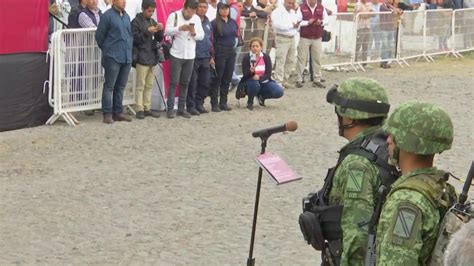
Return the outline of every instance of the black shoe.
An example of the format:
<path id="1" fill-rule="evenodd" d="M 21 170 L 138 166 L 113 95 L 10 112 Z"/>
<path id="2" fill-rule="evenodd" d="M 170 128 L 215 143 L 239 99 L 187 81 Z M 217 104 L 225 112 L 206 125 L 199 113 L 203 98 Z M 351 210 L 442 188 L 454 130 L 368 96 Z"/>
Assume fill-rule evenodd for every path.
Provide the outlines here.
<path id="1" fill-rule="evenodd" d="M 248 108 L 251 112 L 253 109 L 253 103 L 247 103 L 247 110 Z"/>
<path id="2" fill-rule="evenodd" d="M 144 111 L 138 111 L 135 116 L 136 116 L 137 119 L 144 119 L 145 117 Z"/>
<path id="3" fill-rule="evenodd" d="M 324 84 L 323 85 L 320 81 L 317 81 L 313 82 L 313 87 L 315 87 L 324 88 L 322 89 L 326 88 Z"/>
<path id="4" fill-rule="evenodd" d="M 224 105 L 220 105 L 219 108 L 224 111 L 230 111 L 233 109 L 231 107 L 226 104 L 222 104 Z"/>
<path id="5" fill-rule="evenodd" d="M 184 110 L 180 111 L 178 109 L 177 114 L 179 116 L 181 116 L 185 118 L 191 118 L 191 114 L 188 112 Z"/>
<path id="6" fill-rule="evenodd" d="M 159 118 L 160 116 L 160 114 L 156 111 L 150 110 L 148 111 L 144 111 L 144 116 L 146 117 L 150 116 L 154 118 Z"/>
<path id="7" fill-rule="evenodd" d="M 221 110 L 219 106 L 215 105 L 216 106 L 212 106 L 211 111 L 214 112 L 221 112 Z"/>
<path id="8" fill-rule="evenodd" d="M 203 106 L 198 106 L 197 105 L 196 110 L 202 114 L 207 113 L 209 113 L 208 109 L 207 111 Z"/>
<path id="9" fill-rule="evenodd" d="M 200 115 L 200 112 L 194 108 L 191 108 L 187 109 L 187 112 L 191 114 L 191 115 L 195 115 L 196 116 Z"/>
<path id="10" fill-rule="evenodd" d="M 298 81 L 297 81 L 295 85 L 297 89 L 298 88 L 302 88 L 303 86 L 302 82 Z"/>
<path id="11" fill-rule="evenodd" d="M 320 82 L 322 83 L 326 82 L 326 80 L 322 78 L 320 78 Z"/>
<path id="12" fill-rule="evenodd" d="M 171 119 L 176 117 L 176 111 L 173 109 L 171 109 L 167 111 L 167 118 Z"/>
<path id="13" fill-rule="evenodd" d="M 258 95 L 258 101 L 260 106 L 265 106 L 265 99 L 260 95 Z"/>

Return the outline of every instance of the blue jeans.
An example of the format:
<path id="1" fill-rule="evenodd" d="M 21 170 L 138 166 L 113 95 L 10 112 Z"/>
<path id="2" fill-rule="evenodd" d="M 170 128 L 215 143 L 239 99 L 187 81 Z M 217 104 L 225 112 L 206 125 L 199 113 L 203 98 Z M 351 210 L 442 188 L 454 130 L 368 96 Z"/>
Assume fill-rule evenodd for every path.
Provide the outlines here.
<path id="1" fill-rule="evenodd" d="M 280 86 L 274 81 L 269 81 L 265 83 L 261 83 L 257 80 L 256 80 L 251 79 L 246 82 L 247 87 L 248 103 L 252 103 L 253 104 L 254 97 L 256 96 L 260 96 L 264 99 L 274 99 L 279 98 L 283 96 L 283 88 Z"/>
<path id="2" fill-rule="evenodd" d="M 116 62 L 113 58 L 103 57 L 102 60 L 102 65 L 104 68 L 104 78 L 105 78 L 103 91 L 102 96 L 102 108 L 103 114 L 118 114 L 123 112 L 123 93 L 127 83 L 130 70 L 131 70 L 131 64 L 121 63 Z"/>
<path id="3" fill-rule="evenodd" d="M 394 49 L 396 40 L 395 39 L 395 32 L 393 31 L 382 31 L 382 41 L 381 58 L 384 60 L 389 59 L 391 56 L 392 52 Z"/>

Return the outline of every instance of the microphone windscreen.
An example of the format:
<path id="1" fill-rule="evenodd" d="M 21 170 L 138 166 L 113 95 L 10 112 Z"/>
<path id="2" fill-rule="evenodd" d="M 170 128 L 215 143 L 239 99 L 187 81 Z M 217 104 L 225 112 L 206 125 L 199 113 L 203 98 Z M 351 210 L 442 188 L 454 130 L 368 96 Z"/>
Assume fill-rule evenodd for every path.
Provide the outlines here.
<path id="1" fill-rule="evenodd" d="M 289 122 L 285 123 L 286 129 L 288 131 L 295 131 L 298 127 L 298 126 L 297 122 L 293 121 L 287 121 Z"/>

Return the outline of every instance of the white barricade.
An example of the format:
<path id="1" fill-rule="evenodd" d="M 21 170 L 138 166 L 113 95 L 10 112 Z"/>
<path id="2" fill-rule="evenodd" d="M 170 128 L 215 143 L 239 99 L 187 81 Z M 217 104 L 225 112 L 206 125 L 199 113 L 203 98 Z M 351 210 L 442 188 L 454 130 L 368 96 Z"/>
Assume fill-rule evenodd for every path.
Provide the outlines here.
<path id="1" fill-rule="evenodd" d="M 324 29 L 331 32 L 331 40 L 328 42 L 324 42 L 322 46 L 322 67 L 327 69 L 330 68 L 352 65 L 351 55 L 353 50 L 355 33 L 354 20 L 354 13 L 338 13 L 338 14 L 329 16 L 328 20 L 328 24 Z"/>
<path id="2" fill-rule="evenodd" d="M 398 34 L 399 44 L 397 47 L 397 58 L 408 65 L 406 60 L 414 58 L 417 59 L 424 56 L 424 30 L 425 12 L 422 10 L 418 11 L 404 11 L 401 17 L 401 21 L 399 25 L 399 29 Z"/>
<path id="3" fill-rule="evenodd" d="M 453 46 L 452 48 L 455 54 L 462 57 L 461 52 L 474 51 L 474 8 L 466 8 L 464 9 L 458 9 L 453 11 L 453 21 L 452 25 L 453 41 Z"/>
<path id="4" fill-rule="evenodd" d="M 453 11 L 450 9 L 438 9 L 434 10 L 425 10 L 424 31 L 424 39 L 423 37 L 424 45 L 424 57 L 430 61 L 435 61 L 431 56 L 437 55 L 454 53 L 452 47 L 452 15 Z"/>
<path id="5" fill-rule="evenodd" d="M 396 48 L 398 45 L 398 16 L 391 12 L 361 12 L 356 15 L 355 24 L 356 31 L 355 41 L 352 54 L 353 64 L 365 71 L 364 66 L 368 63 L 379 63 L 391 61 L 395 61 L 401 66 L 402 66 L 396 55 Z"/>
<path id="6" fill-rule="evenodd" d="M 101 63 L 101 52 L 95 41 L 95 29 L 67 29 L 57 31 L 52 35 L 50 52 L 51 60 L 50 65 L 49 100 L 50 105 L 54 108 L 54 114 L 45 124 L 53 124 L 58 118 L 62 117 L 69 125 L 74 126 L 79 122 L 71 113 L 81 111 L 100 109 L 101 107 L 102 92 L 104 79 L 104 72 Z M 128 105 L 134 104 L 135 100 L 134 85 L 134 71 L 131 71 L 128 84 L 124 91 L 123 104 L 132 110 Z"/>
<path id="7" fill-rule="evenodd" d="M 264 35 L 268 34 L 268 24 L 266 19 L 258 18 L 253 18 L 241 17 L 240 32 L 241 36 L 243 40 L 243 45 L 239 48 L 237 50 L 235 69 L 236 74 L 242 75 L 242 69 L 241 65 L 243 56 L 248 53 L 250 49 L 249 45 L 250 39 L 254 37 L 258 37 L 264 40 L 264 46 L 262 51 L 265 51 L 265 45 L 266 45 L 265 41 L 268 37 Z"/>

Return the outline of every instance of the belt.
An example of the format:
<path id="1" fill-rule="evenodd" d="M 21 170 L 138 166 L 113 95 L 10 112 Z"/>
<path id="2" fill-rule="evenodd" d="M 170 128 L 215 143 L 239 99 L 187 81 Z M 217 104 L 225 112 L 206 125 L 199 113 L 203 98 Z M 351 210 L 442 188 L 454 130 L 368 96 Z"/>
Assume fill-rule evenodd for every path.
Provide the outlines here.
<path id="1" fill-rule="evenodd" d="M 294 36 L 290 36 L 278 33 L 275 34 L 280 37 L 287 38 L 291 39 L 295 37 Z"/>

